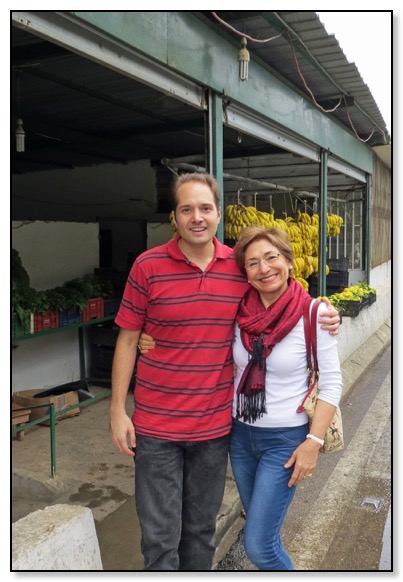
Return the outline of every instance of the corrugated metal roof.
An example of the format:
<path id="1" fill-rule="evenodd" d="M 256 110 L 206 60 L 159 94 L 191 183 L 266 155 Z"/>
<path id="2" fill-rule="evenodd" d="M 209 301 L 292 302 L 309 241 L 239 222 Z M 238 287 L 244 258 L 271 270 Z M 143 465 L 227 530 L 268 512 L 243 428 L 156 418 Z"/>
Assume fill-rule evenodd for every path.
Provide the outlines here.
<path id="1" fill-rule="evenodd" d="M 368 142 L 370 146 L 390 143 L 390 137 L 378 106 L 355 64 L 348 61 L 334 35 L 327 33 L 316 12 L 310 11 L 301 12 L 295 11 L 261 12 L 245 11 L 223 11 L 215 14 L 239 32 L 259 40 L 271 38 L 283 32 L 282 36 L 262 45 L 248 39 L 248 48 L 252 58 L 257 57 L 310 98 L 308 86 L 314 96 L 316 101 L 326 109 L 332 109 L 343 94 L 354 99 L 354 104 L 347 107 L 341 106 L 335 111 L 329 114 L 350 130 L 357 133 L 360 139 L 367 140 L 375 127 L 375 132 Z M 225 34 L 239 40 L 238 35 L 216 20 L 212 12 L 203 12 L 204 16 Z"/>

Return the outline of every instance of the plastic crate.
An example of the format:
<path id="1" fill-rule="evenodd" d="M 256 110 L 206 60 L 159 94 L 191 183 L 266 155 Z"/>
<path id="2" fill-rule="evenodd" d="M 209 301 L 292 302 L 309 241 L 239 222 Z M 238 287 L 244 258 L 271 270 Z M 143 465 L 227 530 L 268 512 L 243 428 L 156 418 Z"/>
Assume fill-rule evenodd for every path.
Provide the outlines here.
<path id="1" fill-rule="evenodd" d="M 59 326 L 59 312 L 55 311 L 48 311 L 42 314 L 34 313 L 33 316 L 33 333 L 41 332 L 47 329 L 58 328 Z"/>
<path id="2" fill-rule="evenodd" d="M 344 290 L 345 287 L 348 287 L 349 272 L 337 271 L 330 271 L 326 278 L 326 295 L 330 295 Z M 318 277 L 314 275 L 308 278 L 309 288 L 309 292 L 312 297 L 316 297 L 318 288 Z"/>
<path id="3" fill-rule="evenodd" d="M 82 321 L 82 312 L 78 309 L 71 309 L 69 310 L 65 310 L 61 312 L 59 312 L 59 326 L 61 327 L 76 323 L 81 323 Z"/>
<path id="4" fill-rule="evenodd" d="M 19 337 L 27 335 L 31 333 L 31 328 L 30 324 L 25 324 L 27 325 L 22 324 L 19 317 L 16 313 L 12 313 L 12 337 Z"/>
<path id="5" fill-rule="evenodd" d="M 359 314 L 361 307 L 361 301 L 355 301 L 341 300 L 339 304 L 339 308 L 341 311 L 343 316 L 354 317 L 355 317 Z"/>
<path id="6" fill-rule="evenodd" d="M 327 263 L 329 267 L 330 270 L 341 271 L 348 271 L 349 265 L 349 260 L 346 256 L 338 259 L 327 259 Z"/>
<path id="7" fill-rule="evenodd" d="M 82 321 L 85 322 L 94 319 L 104 318 L 104 302 L 103 298 L 94 298 L 87 301 L 87 306 L 82 312 Z"/>
<path id="8" fill-rule="evenodd" d="M 326 277 L 326 286 L 328 287 L 339 288 L 343 289 L 349 286 L 349 271 L 332 271 L 332 269 Z"/>
<path id="9" fill-rule="evenodd" d="M 371 305 L 376 301 L 377 297 L 376 292 L 372 293 L 371 292 L 368 298 L 369 300 L 369 305 Z"/>
<path id="10" fill-rule="evenodd" d="M 369 306 L 370 304 L 370 302 L 369 297 L 362 297 L 361 302 L 361 310 Z"/>
<path id="11" fill-rule="evenodd" d="M 105 370 L 111 373 L 114 354 L 114 347 L 98 346 L 92 345 L 90 351 L 90 361 L 91 367 L 100 370 Z"/>
<path id="12" fill-rule="evenodd" d="M 117 339 L 119 332 L 119 327 L 115 325 L 111 326 L 109 321 L 101 324 L 94 325 L 89 328 L 87 335 L 89 343 L 93 345 L 103 346 L 115 348 Z"/>
<path id="13" fill-rule="evenodd" d="M 104 317 L 106 317 L 110 315 L 115 315 L 118 311 L 120 306 L 121 300 L 121 298 L 116 298 L 112 299 L 104 300 Z"/>

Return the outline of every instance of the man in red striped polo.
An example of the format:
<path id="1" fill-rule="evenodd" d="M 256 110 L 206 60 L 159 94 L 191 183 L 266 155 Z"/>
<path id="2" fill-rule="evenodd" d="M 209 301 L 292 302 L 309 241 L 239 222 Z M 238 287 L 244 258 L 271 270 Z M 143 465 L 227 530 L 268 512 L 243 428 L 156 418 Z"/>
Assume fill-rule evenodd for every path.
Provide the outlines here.
<path id="1" fill-rule="evenodd" d="M 146 251 L 137 258 L 129 275 L 120 309 L 115 321 L 121 327 L 117 342 L 112 370 L 111 437 L 116 449 L 125 454 L 135 456 L 135 494 L 137 511 L 142 531 L 142 548 L 145 570 L 210 570 L 215 550 L 212 540 L 215 532 L 216 516 L 223 498 L 226 476 L 233 390 L 233 363 L 231 350 L 235 318 L 240 300 L 249 286 L 236 265 L 231 249 L 219 242 L 215 235 L 221 218 L 219 186 L 214 177 L 207 174 L 185 174 L 177 178 L 173 191 L 173 206 L 178 235 L 165 244 Z M 137 365 L 133 420 L 126 415 L 125 402 L 134 367 L 141 329 L 155 339 L 156 347 L 140 357 Z"/>

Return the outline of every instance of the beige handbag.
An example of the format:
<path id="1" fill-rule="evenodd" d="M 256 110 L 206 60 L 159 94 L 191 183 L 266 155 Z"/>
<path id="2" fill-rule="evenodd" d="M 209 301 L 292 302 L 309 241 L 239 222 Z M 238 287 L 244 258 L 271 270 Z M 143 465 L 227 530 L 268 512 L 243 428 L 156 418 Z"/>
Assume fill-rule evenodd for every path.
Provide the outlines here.
<path id="1" fill-rule="evenodd" d="M 317 358 L 317 344 L 316 329 L 317 313 L 320 302 L 319 300 L 313 300 L 312 314 L 310 318 L 310 307 L 311 301 L 306 301 L 304 308 L 304 330 L 307 349 L 308 375 L 308 391 L 303 401 L 298 409 L 298 412 L 305 411 L 308 417 L 310 427 L 314 413 L 319 393 L 318 381 L 319 379 L 319 370 Z M 323 453 L 338 452 L 344 449 L 344 442 L 342 420 L 340 408 L 338 406 L 324 437 L 324 442 L 319 451 Z"/>

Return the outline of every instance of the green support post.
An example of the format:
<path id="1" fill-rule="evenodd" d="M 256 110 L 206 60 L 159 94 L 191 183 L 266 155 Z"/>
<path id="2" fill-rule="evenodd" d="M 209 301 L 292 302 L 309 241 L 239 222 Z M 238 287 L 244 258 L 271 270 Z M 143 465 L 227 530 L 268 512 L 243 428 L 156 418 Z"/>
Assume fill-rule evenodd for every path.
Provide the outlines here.
<path id="1" fill-rule="evenodd" d="M 50 402 L 50 424 L 51 422 L 50 431 L 50 436 L 51 458 L 51 476 L 54 478 L 56 475 L 56 444 L 55 421 L 55 413 L 54 404 Z"/>
<path id="2" fill-rule="evenodd" d="M 326 254 L 327 232 L 327 208 L 328 182 L 327 178 L 328 166 L 328 152 L 325 150 L 321 150 L 320 161 L 320 191 L 319 206 L 320 210 L 319 215 L 319 262 L 318 285 L 318 296 L 326 296 Z"/>
<path id="3" fill-rule="evenodd" d="M 79 350 L 79 356 L 80 376 L 80 380 L 86 380 L 86 372 L 84 346 L 84 335 L 83 328 L 79 326 L 78 330 Z"/>
<path id="4" fill-rule="evenodd" d="M 367 176 L 366 191 L 366 207 L 365 220 L 364 241 L 363 245 L 365 249 L 365 264 L 366 280 L 369 286 L 370 284 L 371 262 L 371 219 L 372 197 L 372 177 L 369 173 Z"/>
<path id="5" fill-rule="evenodd" d="M 222 97 L 215 93 L 209 92 L 209 114 L 208 118 L 209 122 L 208 133 L 209 137 L 208 141 L 209 147 L 209 172 L 215 176 L 219 184 L 221 193 L 220 202 L 222 217 L 217 230 L 217 237 L 222 243 L 224 240 L 224 192 L 223 169 L 223 135 L 222 104 Z"/>

